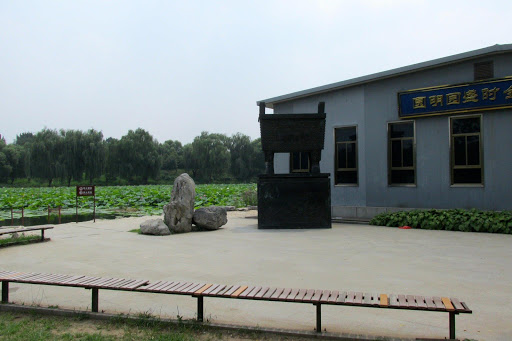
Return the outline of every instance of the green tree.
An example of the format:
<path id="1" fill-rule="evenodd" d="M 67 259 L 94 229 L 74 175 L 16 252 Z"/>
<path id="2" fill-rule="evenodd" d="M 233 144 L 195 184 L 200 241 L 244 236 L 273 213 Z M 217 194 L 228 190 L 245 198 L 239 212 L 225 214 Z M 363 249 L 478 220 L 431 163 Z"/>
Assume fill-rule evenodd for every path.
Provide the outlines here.
<path id="1" fill-rule="evenodd" d="M 160 170 L 161 163 L 160 156 L 158 152 L 158 143 L 146 130 L 139 128 L 135 131 L 130 130 L 126 135 L 121 138 L 119 145 L 119 154 L 121 161 L 121 166 L 120 171 L 121 175 L 128 179 L 132 180 L 136 177 L 140 177 L 143 183 L 147 183 L 150 177 L 157 178 Z"/>
<path id="2" fill-rule="evenodd" d="M 61 130 L 61 135 L 63 138 L 63 152 L 61 155 L 63 164 L 66 170 L 64 173 L 66 176 L 67 185 L 70 186 L 72 178 L 76 181 L 81 181 L 85 170 L 85 139 L 82 131 L 74 130 L 66 130 L 68 131 Z"/>
<path id="3" fill-rule="evenodd" d="M 230 165 L 231 174 L 232 174 L 234 178 L 240 181 L 246 181 L 250 179 L 252 175 L 251 164 L 251 159 L 254 152 L 250 137 L 241 133 L 237 133 L 229 139 Z"/>
<path id="4" fill-rule="evenodd" d="M 229 143 L 229 139 L 226 135 L 220 134 L 211 134 L 207 132 L 202 132 L 201 135 L 195 138 L 191 145 L 191 149 L 187 151 L 191 155 L 186 155 L 192 158 L 188 162 L 196 171 L 198 177 L 202 180 L 212 181 L 221 178 L 229 168 L 229 164 L 230 160 L 229 151 L 227 147 Z"/>
<path id="5" fill-rule="evenodd" d="M 3 138 L 1 134 L 0 135 L 0 181 L 5 182 L 6 182 L 10 175 L 12 171 L 12 167 L 10 165 L 6 155 L 5 155 L 4 151 L 6 147 L 6 143 L 4 138 Z"/>
<path id="6" fill-rule="evenodd" d="M 10 168 L 9 178 L 12 184 L 16 178 L 25 178 L 24 161 L 24 157 L 25 151 L 23 147 L 14 144 L 6 145 L 3 150 L 3 154 L 5 155 L 6 162 L 9 164 Z"/>
<path id="7" fill-rule="evenodd" d="M 119 155 L 120 153 L 119 147 L 120 143 L 119 139 L 112 138 L 108 138 L 105 142 L 105 176 L 107 183 L 111 183 L 115 181 L 120 175 L 120 169 L 121 159 Z"/>
<path id="8" fill-rule="evenodd" d="M 89 129 L 83 136 L 84 140 L 84 149 L 83 153 L 85 176 L 89 179 L 89 183 L 92 184 L 93 180 L 101 176 L 104 168 L 105 158 L 105 150 L 103 140 L 103 136 L 102 132 L 97 131 L 93 129 Z"/>
<path id="9" fill-rule="evenodd" d="M 183 147 L 180 141 L 167 140 L 159 146 L 159 152 L 161 157 L 162 165 L 161 169 L 164 170 L 171 171 L 171 170 L 176 172 L 178 168 L 183 168 Z"/>
<path id="10" fill-rule="evenodd" d="M 21 133 L 21 134 L 16 136 L 15 144 L 21 146 L 25 146 L 30 144 L 33 142 L 34 138 L 35 137 L 33 133 L 29 132 L 24 132 L 26 133 Z"/>
<path id="11" fill-rule="evenodd" d="M 30 144 L 31 164 L 31 172 L 34 176 L 48 181 L 48 186 L 51 186 L 54 178 L 56 178 L 63 168 L 61 165 L 61 160 L 60 156 L 62 147 L 62 137 L 54 130 L 47 129 L 45 128 L 34 136 L 33 142 Z"/>
<path id="12" fill-rule="evenodd" d="M 23 163 L 23 176 L 30 180 L 31 176 L 31 144 L 33 143 L 35 136 L 32 132 L 26 132 L 16 136 L 16 139 L 14 144 L 23 148 L 22 156 L 23 158 L 22 165 Z"/>
<path id="13" fill-rule="evenodd" d="M 263 174 L 265 170 L 265 166 L 264 155 L 261 144 L 261 138 L 257 138 L 251 142 L 252 152 L 249 164 L 249 167 L 251 171 L 251 177 L 255 177 L 259 175 L 259 174 Z"/>

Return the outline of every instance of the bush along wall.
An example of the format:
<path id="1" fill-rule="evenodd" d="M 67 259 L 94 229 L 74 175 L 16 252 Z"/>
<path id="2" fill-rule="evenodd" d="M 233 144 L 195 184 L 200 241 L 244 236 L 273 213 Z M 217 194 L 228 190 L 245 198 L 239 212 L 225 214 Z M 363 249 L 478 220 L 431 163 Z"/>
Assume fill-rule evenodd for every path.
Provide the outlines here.
<path id="1" fill-rule="evenodd" d="M 474 209 L 467 210 L 461 209 L 451 209 L 447 210 L 435 209 L 425 210 L 401 211 L 393 213 L 385 213 L 375 216 L 370 222 L 371 225 L 394 227 L 407 226 L 418 229 L 442 230 L 472 232 L 482 232 L 495 233 L 512 234 L 512 211 L 482 211 Z"/>

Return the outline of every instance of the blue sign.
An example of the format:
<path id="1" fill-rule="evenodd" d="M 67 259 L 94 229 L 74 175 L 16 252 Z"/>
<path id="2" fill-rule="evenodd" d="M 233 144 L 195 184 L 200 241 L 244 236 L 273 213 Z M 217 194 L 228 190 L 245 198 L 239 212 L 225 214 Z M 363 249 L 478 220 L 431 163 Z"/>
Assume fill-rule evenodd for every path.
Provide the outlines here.
<path id="1" fill-rule="evenodd" d="M 448 114 L 452 113 L 502 109 L 512 107 L 512 78 L 505 78 L 496 80 L 479 82 L 457 85 L 444 86 L 401 92 L 398 93 L 399 108 L 399 118 L 405 118 L 418 117 L 422 116 Z"/>

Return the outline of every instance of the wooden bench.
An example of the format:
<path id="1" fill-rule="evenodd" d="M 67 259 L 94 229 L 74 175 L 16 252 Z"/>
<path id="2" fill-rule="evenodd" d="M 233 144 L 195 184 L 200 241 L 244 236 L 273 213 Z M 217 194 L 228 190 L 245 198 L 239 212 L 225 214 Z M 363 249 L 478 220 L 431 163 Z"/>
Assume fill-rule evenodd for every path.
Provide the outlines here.
<path id="1" fill-rule="evenodd" d="M 86 288 L 92 290 L 92 312 L 98 312 L 99 290 L 116 290 L 168 294 L 187 295 L 197 298 L 197 321 L 203 321 L 204 297 L 220 298 L 243 299 L 312 304 L 316 306 L 316 331 L 321 333 L 321 305 L 337 305 L 392 309 L 403 309 L 421 311 L 444 312 L 449 313 L 449 333 L 450 339 L 455 339 L 455 315 L 462 313 L 472 314 L 472 312 L 465 303 L 455 298 L 384 294 L 380 293 L 370 293 L 307 289 L 298 289 L 256 286 L 215 284 L 183 281 L 157 281 L 102 277 L 93 277 L 81 275 L 71 275 L 15 272 L 11 271 L 0 271 L 0 280 L 2 284 L 2 303 L 9 303 L 9 282 Z"/>
<path id="2" fill-rule="evenodd" d="M 45 239 L 44 235 L 45 231 L 46 230 L 55 228 L 52 226 L 45 226 L 43 227 L 37 227 L 17 228 L 13 228 L 9 227 L 4 230 L 0 230 L 0 235 L 11 234 L 24 232 L 35 231 L 41 231 L 41 241 L 44 241 Z"/>

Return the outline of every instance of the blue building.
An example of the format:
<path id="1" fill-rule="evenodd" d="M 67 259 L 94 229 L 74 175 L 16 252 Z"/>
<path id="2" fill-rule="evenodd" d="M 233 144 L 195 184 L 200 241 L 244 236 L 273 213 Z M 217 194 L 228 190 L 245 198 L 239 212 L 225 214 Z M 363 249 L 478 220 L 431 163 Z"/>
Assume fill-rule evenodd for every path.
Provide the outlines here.
<path id="1" fill-rule="evenodd" d="M 320 166 L 321 173 L 331 173 L 331 194 L 332 216 L 369 218 L 379 213 L 418 208 L 475 208 L 487 210 L 511 210 L 512 204 L 512 44 L 498 45 L 395 69 L 262 100 L 275 113 L 316 113 L 318 102 L 325 102 L 326 122 L 325 142 Z M 276 173 L 283 173 L 307 171 L 310 166 L 308 153 L 281 154 L 275 156 L 274 167 Z"/>

